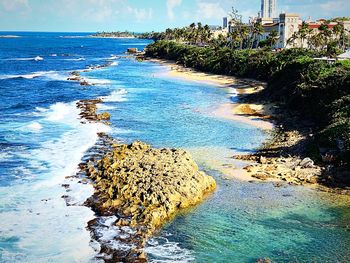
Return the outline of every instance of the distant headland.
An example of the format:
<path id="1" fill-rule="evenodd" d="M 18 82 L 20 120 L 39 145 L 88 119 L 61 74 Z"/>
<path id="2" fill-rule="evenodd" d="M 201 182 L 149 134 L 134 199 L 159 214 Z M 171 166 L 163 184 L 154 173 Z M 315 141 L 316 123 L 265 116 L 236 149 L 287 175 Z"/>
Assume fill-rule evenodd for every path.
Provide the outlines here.
<path id="1" fill-rule="evenodd" d="M 138 33 L 126 31 L 122 31 L 108 32 L 102 31 L 104 32 L 98 32 L 90 36 L 90 37 L 99 38 L 133 38 L 148 39 L 152 39 L 154 34 L 153 32 L 151 33 Z"/>

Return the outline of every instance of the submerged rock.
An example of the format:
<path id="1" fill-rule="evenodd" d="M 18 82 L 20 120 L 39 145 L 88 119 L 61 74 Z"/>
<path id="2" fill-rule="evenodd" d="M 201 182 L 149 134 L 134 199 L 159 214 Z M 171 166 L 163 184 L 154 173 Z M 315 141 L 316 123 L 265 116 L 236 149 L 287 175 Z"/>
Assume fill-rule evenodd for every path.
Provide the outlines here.
<path id="1" fill-rule="evenodd" d="M 261 258 L 257 260 L 256 259 L 256 263 L 272 263 L 272 260 L 269 258 Z"/>
<path id="2" fill-rule="evenodd" d="M 178 210 L 192 206 L 200 202 L 206 194 L 212 192 L 216 186 L 215 180 L 199 170 L 197 165 L 186 151 L 174 149 L 155 149 L 142 142 L 137 141 L 129 145 L 114 145 L 113 150 L 107 153 L 96 163 L 94 167 L 90 166 L 86 173 L 95 183 L 96 192 L 90 203 L 99 214 L 116 214 L 119 218 L 115 225 L 122 226 L 130 226 L 139 229 L 140 236 L 146 238 L 173 216 Z"/>
<path id="3" fill-rule="evenodd" d="M 138 53 L 138 49 L 136 48 L 129 48 L 128 47 L 127 52 L 131 54 L 135 54 Z"/>
<path id="4" fill-rule="evenodd" d="M 91 86 L 93 85 L 85 80 L 82 80 L 80 83 L 81 86 Z"/>
<path id="5" fill-rule="evenodd" d="M 97 119 L 100 120 L 109 120 L 111 116 L 110 113 L 106 112 L 104 112 L 100 114 L 97 114 Z"/>

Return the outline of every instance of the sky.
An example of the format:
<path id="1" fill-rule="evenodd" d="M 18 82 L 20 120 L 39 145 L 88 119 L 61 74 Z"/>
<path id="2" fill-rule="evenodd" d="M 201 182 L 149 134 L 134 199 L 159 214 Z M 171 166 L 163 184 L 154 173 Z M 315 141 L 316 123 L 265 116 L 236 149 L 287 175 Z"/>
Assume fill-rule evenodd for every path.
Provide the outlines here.
<path id="1" fill-rule="evenodd" d="M 38 31 L 61 32 L 85 32 L 108 31 L 122 31 L 126 30 L 136 32 L 161 31 L 168 27 L 173 28 L 188 25 L 193 22 L 200 22 L 211 25 L 222 25 L 222 18 L 227 15 L 233 7 L 239 11 L 247 21 L 250 16 L 256 16 L 260 8 L 260 0 L 160 0 L 0 0 L 0 31 Z M 312 19 L 350 16 L 350 0 L 277 0 L 277 11 L 298 13 L 303 19 L 307 19 L 310 15 Z"/>

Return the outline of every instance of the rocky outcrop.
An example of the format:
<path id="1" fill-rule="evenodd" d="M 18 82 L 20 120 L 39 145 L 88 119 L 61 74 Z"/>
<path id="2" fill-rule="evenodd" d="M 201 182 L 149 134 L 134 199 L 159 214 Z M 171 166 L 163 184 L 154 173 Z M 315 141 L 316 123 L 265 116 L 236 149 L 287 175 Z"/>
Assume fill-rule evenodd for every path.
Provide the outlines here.
<path id="1" fill-rule="evenodd" d="M 95 189 L 95 194 L 84 203 L 96 212 L 96 218 L 88 223 L 88 228 L 91 232 L 92 241 L 99 243 L 99 252 L 96 258 L 101 259 L 105 262 L 148 262 L 143 249 L 148 237 L 169 220 L 180 210 L 198 204 L 206 195 L 214 190 L 216 186 L 215 180 L 199 170 L 197 165 L 186 151 L 175 149 L 155 149 L 144 143 L 137 141 L 129 145 L 121 144 L 107 134 L 99 133 L 99 139 L 95 146 L 89 150 L 88 158 L 84 158 L 85 161 L 79 164 L 79 175 L 91 179 Z M 78 100 L 77 106 L 80 110 L 81 122 L 101 122 L 107 124 L 111 116 L 108 112 L 97 113 L 97 105 L 103 102 L 103 99 Z M 106 238 L 101 233 L 105 231 L 115 234 Z M 69 205 L 69 196 L 63 196 Z M 79 77 L 79 74 L 72 74 L 72 78 Z"/>
<path id="2" fill-rule="evenodd" d="M 68 78 L 67 79 L 67 80 L 72 81 L 80 82 L 78 83 L 82 86 L 91 86 L 94 84 L 90 83 L 83 78 L 81 77 L 80 72 L 76 71 L 72 71 L 74 72 L 71 72 Z"/>
<path id="3" fill-rule="evenodd" d="M 110 120 L 110 113 L 106 112 L 104 112 L 100 114 L 97 114 L 97 119 L 101 121 L 106 120 Z"/>
<path id="4" fill-rule="evenodd" d="M 96 192 L 90 203 L 99 214 L 108 215 L 118 215 L 117 226 L 129 226 L 139 229 L 142 238 L 146 238 L 173 216 L 178 210 L 192 206 L 200 202 L 206 194 L 212 192 L 216 186 L 215 179 L 199 171 L 198 167 L 186 151 L 173 149 L 155 149 L 144 143 L 138 141 L 128 145 L 113 145 L 112 151 L 107 153 L 96 163 L 88 162 L 85 168 L 88 177 L 94 181 Z"/>
<path id="5" fill-rule="evenodd" d="M 139 52 L 137 48 L 128 48 L 127 51 L 127 53 L 134 54 L 138 53 Z"/>
<path id="6" fill-rule="evenodd" d="M 261 156 L 255 159 L 257 163 L 244 167 L 248 174 L 255 178 L 262 180 L 277 179 L 299 185 L 308 183 L 309 184 L 314 184 L 318 183 L 322 170 L 319 166 L 315 166 L 310 158 L 300 159 L 296 157 L 288 157 L 268 158 Z"/>
<path id="7" fill-rule="evenodd" d="M 256 259 L 256 263 L 272 263 L 272 260 L 269 258 L 261 258 L 257 260 Z"/>
<path id="8" fill-rule="evenodd" d="M 86 69 L 78 71 L 71 71 L 68 77 L 66 80 L 80 82 L 78 83 L 82 86 L 93 86 L 96 84 L 88 82 L 86 79 L 81 76 L 80 72 L 88 72 L 94 70 L 103 68 L 111 66 L 113 62 L 111 61 L 109 61 L 104 64 L 100 65 L 91 65 L 86 68 Z"/>
<path id="9" fill-rule="evenodd" d="M 197 204 L 210 192 L 214 191 L 216 184 L 213 178 L 200 171 L 190 155 L 185 150 L 169 149 L 155 149 L 144 143 L 137 141 L 129 145 L 121 144 L 111 137 L 101 133 L 98 145 L 92 150 L 93 156 L 86 162 L 79 164 L 80 171 L 89 177 L 94 185 L 95 194 L 84 203 L 96 212 L 97 217 L 88 223 L 92 239 L 100 244 L 100 252 L 98 257 L 107 262 L 148 262 L 143 249 L 148 237 L 169 220 L 180 210 Z M 106 228 L 119 233 L 107 241 L 101 235 L 101 230 Z M 106 226 L 106 218 L 113 218 L 113 221 Z M 123 246 L 113 246 L 113 241 Z"/>
<path id="10" fill-rule="evenodd" d="M 80 114 L 79 114 L 81 118 L 91 122 L 98 121 L 102 122 L 108 125 L 111 123 L 107 122 L 110 118 L 110 113 L 106 112 L 103 112 L 99 114 L 97 112 L 97 104 L 101 103 L 103 99 L 91 99 L 89 100 L 81 100 L 76 103 L 77 107 L 81 110 Z"/>

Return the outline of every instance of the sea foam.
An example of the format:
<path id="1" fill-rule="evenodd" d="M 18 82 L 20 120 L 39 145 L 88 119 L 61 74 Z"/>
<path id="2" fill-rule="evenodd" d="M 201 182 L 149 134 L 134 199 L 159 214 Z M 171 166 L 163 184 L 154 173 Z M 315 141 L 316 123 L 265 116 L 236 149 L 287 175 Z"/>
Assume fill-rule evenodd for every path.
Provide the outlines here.
<path id="1" fill-rule="evenodd" d="M 178 243 L 169 241 L 166 237 L 158 237 L 149 239 L 146 245 L 145 250 L 146 254 L 148 254 L 150 258 L 149 259 L 150 262 L 183 262 L 181 263 L 194 262 L 195 259 L 189 250 L 180 247 Z M 156 260 L 152 260 L 153 257 L 158 259 Z"/>
<path id="2" fill-rule="evenodd" d="M 40 131 L 42 129 L 42 125 L 41 124 L 37 122 L 34 122 L 30 124 L 26 126 L 26 127 L 35 132 Z"/>
<path id="3" fill-rule="evenodd" d="M 67 80 L 67 75 L 66 73 L 62 73 L 55 71 L 37 71 L 39 72 L 34 72 L 26 74 L 12 75 L 0 75 L 0 79 L 32 79 L 36 78 L 43 77 L 55 80 Z"/>
<path id="4" fill-rule="evenodd" d="M 69 61 L 85 61 L 85 58 L 80 57 L 80 58 L 65 59 L 62 60 Z"/>
<path id="5" fill-rule="evenodd" d="M 78 117 L 79 112 L 80 111 L 76 108 L 75 103 L 69 103 L 71 104 L 59 102 L 50 106 L 50 107 L 46 112 L 46 120 L 56 122 L 64 122 L 70 124 L 72 124 L 76 122 Z"/>
<path id="6" fill-rule="evenodd" d="M 83 202 L 94 193 L 92 185 L 78 183 L 79 178 L 70 177 L 77 173 L 79 164 L 86 151 L 98 141 L 98 132 L 110 132 L 110 127 L 101 123 L 90 123 L 82 124 L 79 115 L 80 111 L 76 106 L 76 101 L 69 103 L 58 102 L 47 108 L 36 108 L 42 115 L 40 125 L 48 127 L 51 135 L 43 134 L 40 147 L 30 150 L 27 154 L 28 162 L 38 164 L 45 169 L 39 170 L 30 167 L 26 170 L 21 170 L 18 175 L 23 178 L 23 173 L 30 177 L 30 182 L 14 184 L 9 187 L 3 187 L 0 194 L 0 203 L 5 204 L 9 208 L 1 212 L 1 220 L 2 238 L 21 237 L 17 242 L 18 249 L 12 253 L 2 254 L 2 260 L 9 262 L 90 262 L 96 253 L 90 245 L 90 233 L 84 227 L 88 221 L 94 218 L 94 213 L 88 208 L 83 206 Z M 65 200 L 60 197 L 69 195 L 71 206 L 67 206 Z M 67 193 L 62 184 L 69 185 L 72 191 Z M 35 122 L 30 124 L 32 128 L 40 128 Z"/>
<path id="7" fill-rule="evenodd" d="M 35 56 L 37 57 L 27 58 L 11 58 L 7 60 L 23 61 L 32 61 L 30 60 L 35 61 L 40 61 L 44 60 L 44 58 L 40 56 Z"/>
<path id="8" fill-rule="evenodd" d="M 88 78 L 84 77 L 83 79 L 89 83 L 93 84 L 94 85 L 107 85 L 111 83 L 111 81 L 106 79 L 100 79 Z"/>
<path id="9" fill-rule="evenodd" d="M 112 92 L 109 96 L 103 97 L 101 99 L 106 102 L 123 102 L 127 101 L 126 94 L 128 93 L 127 90 L 123 89 L 119 89 Z"/>

